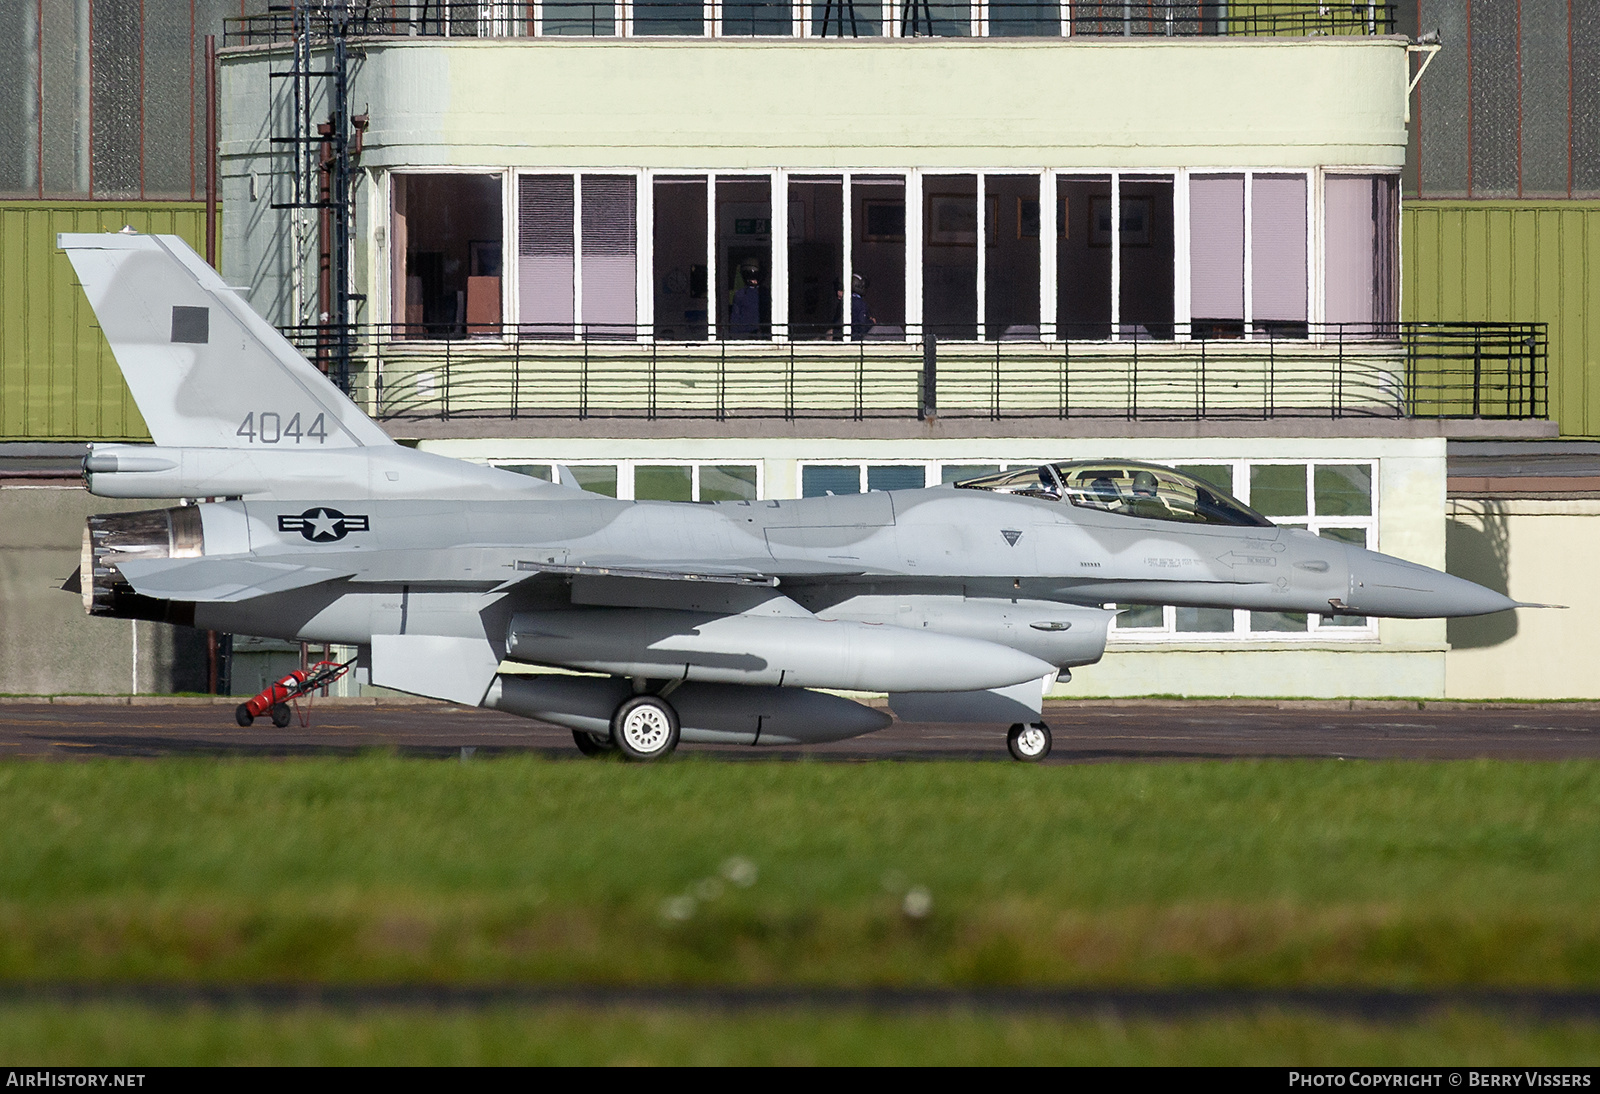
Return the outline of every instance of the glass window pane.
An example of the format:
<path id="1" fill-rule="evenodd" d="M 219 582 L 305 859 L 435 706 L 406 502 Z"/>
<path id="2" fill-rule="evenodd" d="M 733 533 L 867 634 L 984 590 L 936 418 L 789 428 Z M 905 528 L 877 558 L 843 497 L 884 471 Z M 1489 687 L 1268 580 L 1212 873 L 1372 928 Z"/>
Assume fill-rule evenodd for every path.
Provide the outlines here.
<path id="1" fill-rule="evenodd" d="M 1308 631 L 1308 616 L 1303 613 L 1252 612 L 1250 614 L 1250 628 L 1252 632 L 1285 632 L 1300 633 Z"/>
<path id="2" fill-rule="evenodd" d="M 633 337 L 636 332 L 636 215 L 635 180 L 632 176 L 586 175 L 582 176 L 582 252 L 583 324 L 589 337 Z"/>
<path id="3" fill-rule="evenodd" d="M 989 36 L 996 37 L 1041 36 L 1059 36 L 1061 32 L 1060 10 L 1056 0 L 991 0 L 988 6 Z"/>
<path id="4" fill-rule="evenodd" d="M 753 500 L 757 498 L 757 468 L 753 465 L 704 465 L 699 468 L 700 480 L 699 500 L 703 502 Z"/>
<path id="5" fill-rule="evenodd" d="M 802 468 L 802 497 L 814 497 L 829 494 L 855 494 L 860 492 L 860 469 L 856 466 L 828 466 L 810 465 Z"/>
<path id="6" fill-rule="evenodd" d="M 1199 337 L 1243 337 L 1244 298 L 1244 175 L 1194 176 L 1190 178 L 1190 248 L 1191 310 L 1194 334 Z"/>
<path id="7" fill-rule="evenodd" d="M 1171 179 L 1123 179 L 1120 189 L 1121 222 L 1117 237 L 1121 258 L 1120 333 L 1123 338 L 1171 339 L 1173 335 L 1175 247 L 1173 224 L 1173 183 Z M 1110 205 L 1108 201 L 1094 226 L 1104 227 L 1109 238 Z"/>
<path id="8" fill-rule="evenodd" d="M 700 0 L 634 0 L 633 7 L 634 34 L 643 35 L 689 35 L 698 36 L 703 33 L 703 6 Z"/>
<path id="9" fill-rule="evenodd" d="M 789 0 L 722 0 L 722 34 L 730 36 L 786 36 L 794 33 Z"/>
<path id="10" fill-rule="evenodd" d="M 1136 629 L 1158 629 L 1164 627 L 1164 608 L 1158 605 L 1138 605 L 1124 606 L 1118 605 L 1119 613 L 1116 617 L 1116 629 L 1120 631 Z"/>
<path id="11" fill-rule="evenodd" d="M 522 175 L 518 180 L 519 331 L 523 336 L 569 337 L 573 334 L 574 306 L 574 183 L 571 175 Z"/>
<path id="12" fill-rule="evenodd" d="M 395 320 L 405 324 L 408 337 L 457 337 L 466 335 L 468 319 L 497 328 L 501 320 L 502 179 L 488 175 L 397 175 L 394 200 L 396 259 L 404 248 L 404 268 L 396 270 Z M 565 264 L 567 285 L 566 322 L 571 323 L 570 180 L 568 176 L 566 214 L 569 224 Z M 544 241 L 535 253 L 547 257 L 560 247 L 559 241 Z M 519 256 L 524 253 L 519 239 Z"/>
<path id="13" fill-rule="evenodd" d="M 941 469 L 941 482 L 950 483 L 992 474 L 997 474 L 1001 467 L 997 464 L 968 464 L 958 465 L 946 464 Z"/>
<path id="14" fill-rule="evenodd" d="M 654 185 L 653 237 L 654 241 L 653 269 L 656 337 L 660 339 L 703 339 L 707 332 L 707 201 L 705 177 L 678 179 L 656 179 Z"/>
<path id="15" fill-rule="evenodd" d="M 634 473 L 635 482 L 634 495 L 637 500 L 692 501 L 692 466 L 636 466 Z"/>
<path id="16" fill-rule="evenodd" d="M 985 312 L 986 336 L 993 339 L 1035 340 L 1039 334 L 1040 253 L 1038 205 L 1040 190 L 1039 177 L 990 175 L 984 179 L 991 215 L 986 227 L 988 233 L 985 257 Z"/>
<path id="17" fill-rule="evenodd" d="M 1176 610 L 1176 631 L 1183 633 L 1232 633 L 1234 629 L 1234 616 L 1231 609 L 1179 607 Z"/>
<path id="18" fill-rule="evenodd" d="M 1347 323 L 1359 326 L 1392 322 L 1394 316 L 1396 232 L 1396 176 L 1328 175 L 1324 185 L 1325 312 L 1328 323 Z"/>
<path id="19" fill-rule="evenodd" d="M 903 179 L 852 179 L 851 314 L 852 337 L 895 339 L 904 337 L 906 320 L 906 185 Z"/>
<path id="20" fill-rule="evenodd" d="M 717 180 L 717 277 L 721 288 L 717 300 L 718 333 L 725 337 L 739 339 L 766 338 L 770 330 L 770 287 L 772 210 L 770 178 L 746 178 Z"/>
<path id="21" fill-rule="evenodd" d="M 795 339 L 837 339 L 843 336 L 845 290 L 843 280 L 843 190 L 841 177 L 818 179 L 792 179 L 788 185 L 789 329 Z"/>
<path id="22" fill-rule="evenodd" d="M 1302 516 L 1307 515 L 1306 470 L 1303 464 L 1285 465 L 1255 465 L 1250 468 L 1251 493 L 1249 503 L 1252 508 L 1267 516 Z"/>
<path id="23" fill-rule="evenodd" d="M 1314 472 L 1316 514 L 1326 516 L 1371 516 L 1372 469 L 1370 464 L 1351 465 L 1316 465 Z"/>
<path id="24" fill-rule="evenodd" d="M 1301 175 L 1257 175 L 1252 180 L 1252 315 L 1257 328 L 1304 337 L 1307 314 L 1307 230 L 1306 177 Z"/>
<path id="25" fill-rule="evenodd" d="M 877 37 L 881 32 L 882 0 L 848 0 L 842 3 L 837 0 L 811 0 L 811 33 L 821 37 Z"/>
<path id="26" fill-rule="evenodd" d="M 581 488 L 589 492 L 602 494 L 613 498 L 617 496 L 617 465 L 580 465 L 571 467 L 573 474 Z"/>
<path id="27" fill-rule="evenodd" d="M 1321 528 L 1318 533 L 1320 537 L 1355 545 L 1363 548 L 1367 547 L 1367 530 L 1363 528 Z"/>
<path id="28" fill-rule="evenodd" d="M 976 175 L 926 175 L 924 185 L 923 293 L 924 325 L 927 332 L 941 339 L 975 339 L 977 332 L 977 246 L 978 236 L 977 179 Z"/>
<path id="29" fill-rule="evenodd" d="M 541 34 L 548 36 L 564 35 L 587 36 L 611 36 L 614 31 L 614 0 L 543 0 Z"/>
<path id="30" fill-rule="evenodd" d="M 1058 329 L 1061 337 L 1073 339 L 1104 339 L 1110 336 L 1111 316 L 1111 251 L 1109 239 L 1091 231 L 1091 211 L 1099 200 L 1110 201 L 1110 176 L 1058 177 L 1057 196 L 1057 302 Z"/>
<path id="31" fill-rule="evenodd" d="M 497 465 L 500 469 L 547 481 L 552 481 L 552 469 L 550 464 L 502 464 Z"/>
<path id="32" fill-rule="evenodd" d="M 867 468 L 868 490 L 888 490 L 921 489 L 926 486 L 926 472 L 922 466 L 910 465 L 874 465 Z"/>
<path id="33" fill-rule="evenodd" d="M 1230 495 L 1234 493 L 1234 479 L 1233 468 L 1229 465 L 1177 465 L 1177 470 L 1224 491 Z"/>
<path id="34" fill-rule="evenodd" d="M 968 36 L 971 32 L 970 4 L 966 0 L 926 0 L 921 4 L 904 4 L 901 9 L 901 37 L 932 36 Z"/>

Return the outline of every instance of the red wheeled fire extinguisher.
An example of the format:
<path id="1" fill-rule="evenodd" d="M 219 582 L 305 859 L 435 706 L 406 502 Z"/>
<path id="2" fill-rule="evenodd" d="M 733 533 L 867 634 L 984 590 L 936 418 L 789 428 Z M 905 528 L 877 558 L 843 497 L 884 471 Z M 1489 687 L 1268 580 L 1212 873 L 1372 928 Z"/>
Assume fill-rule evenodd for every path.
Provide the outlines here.
<path id="1" fill-rule="evenodd" d="M 298 669 L 291 671 L 260 693 L 236 708 L 236 720 L 241 727 L 250 727 L 256 718 L 270 711 L 273 724 L 279 728 L 286 728 L 293 717 L 289 703 L 317 689 L 328 685 L 342 677 L 353 663 L 354 659 L 343 664 L 330 661 L 320 662 L 305 670 Z"/>

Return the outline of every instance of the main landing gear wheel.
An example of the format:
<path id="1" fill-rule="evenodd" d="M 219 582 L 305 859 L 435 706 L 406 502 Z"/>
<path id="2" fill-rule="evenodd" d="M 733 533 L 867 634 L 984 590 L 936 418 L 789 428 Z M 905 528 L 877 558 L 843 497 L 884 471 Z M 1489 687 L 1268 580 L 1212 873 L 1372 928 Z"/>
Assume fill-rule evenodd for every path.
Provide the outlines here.
<path id="1" fill-rule="evenodd" d="M 1037 762 L 1043 760 L 1050 752 L 1052 745 L 1051 733 L 1044 721 L 1030 724 L 1013 724 L 1007 735 L 1007 747 L 1014 759 L 1023 762 Z"/>
<path id="2" fill-rule="evenodd" d="M 280 703 L 273 706 L 271 710 L 271 719 L 274 726 L 281 729 L 288 727 L 292 719 L 292 709 L 286 704 Z"/>
<path id="3" fill-rule="evenodd" d="M 608 755 L 616 751 L 616 747 L 609 737 L 602 737 L 598 734 L 582 730 L 574 729 L 572 735 L 576 746 L 583 755 L 593 757 Z"/>
<path id="4" fill-rule="evenodd" d="M 646 761 L 659 759 L 668 755 L 676 748 L 679 738 L 679 723 L 675 711 L 664 699 L 650 695 L 633 696 L 620 704 L 612 718 L 612 742 L 625 758 L 635 761 Z"/>

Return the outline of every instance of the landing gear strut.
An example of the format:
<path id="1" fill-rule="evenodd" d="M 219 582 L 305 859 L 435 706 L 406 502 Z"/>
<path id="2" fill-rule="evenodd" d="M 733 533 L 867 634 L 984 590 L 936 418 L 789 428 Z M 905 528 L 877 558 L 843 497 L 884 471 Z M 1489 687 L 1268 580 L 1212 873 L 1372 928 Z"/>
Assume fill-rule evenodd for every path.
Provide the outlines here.
<path id="1" fill-rule="evenodd" d="M 626 759 L 637 761 L 646 761 L 660 759 L 670 754 L 678 744 L 680 726 L 675 710 L 662 698 L 652 695 L 636 695 L 618 705 L 611 722 L 611 741 Z"/>
<path id="2" fill-rule="evenodd" d="M 1051 733 L 1048 726 L 1043 721 L 1030 724 L 1013 724 L 1007 735 L 1007 747 L 1014 759 L 1023 762 L 1037 762 L 1043 760 L 1050 752 L 1052 745 Z"/>

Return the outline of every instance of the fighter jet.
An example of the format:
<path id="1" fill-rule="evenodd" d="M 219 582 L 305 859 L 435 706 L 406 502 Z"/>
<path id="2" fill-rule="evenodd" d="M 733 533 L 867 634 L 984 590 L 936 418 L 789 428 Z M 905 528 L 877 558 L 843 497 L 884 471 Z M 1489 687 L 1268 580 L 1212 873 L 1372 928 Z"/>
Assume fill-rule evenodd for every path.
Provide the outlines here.
<path id="1" fill-rule="evenodd" d="M 1517 606 L 1500 593 L 1423 566 L 1274 524 L 1215 486 L 1163 466 L 1116 459 L 1051 463 L 930 489 L 706 504 L 615 500 L 582 491 L 564 473 L 556 483 L 415 450 L 395 443 L 177 237 L 122 233 L 59 236 L 153 437 L 154 445 L 95 444 L 83 465 L 89 490 L 102 497 L 188 499 L 175 507 L 89 517 L 77 585 L 88 613 L 359 648 L 359 666 L 373 685 L 565 725 L 581 751 L 647 761 L 669 756 L 680 742 L 803 744 L 849 738 L 891 725 L 890 715 L 830 691 L 885 693 L 901 720 L 996 723 L 1017 760 L 1039 761 L 1052 747 L 1040 700 L 1055 681 L 1103 656 L 1112 602 L 1407 618 L 1485 614 Z"/>

